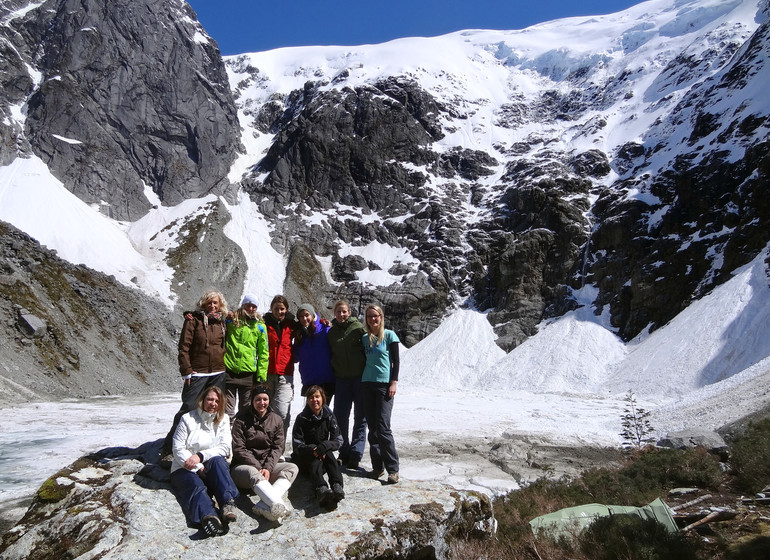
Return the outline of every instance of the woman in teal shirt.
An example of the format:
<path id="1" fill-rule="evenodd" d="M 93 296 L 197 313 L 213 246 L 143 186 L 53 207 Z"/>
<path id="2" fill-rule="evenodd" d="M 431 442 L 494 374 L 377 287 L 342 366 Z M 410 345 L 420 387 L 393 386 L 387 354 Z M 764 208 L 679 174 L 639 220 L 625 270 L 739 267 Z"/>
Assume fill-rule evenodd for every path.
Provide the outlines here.
<path id="1" fill-rule="evenodd" d="M 361 337 L 367 359 L 362 378 L 362 388 L 364 409 L 369 431 L 368 437 L 372 467 L 372 478 L 378 479 L 387 471 L 389 484 L 397 483 L 399 479 L 399 460 L 391 428 L 391 415 L 397 387 L 399 364 L 399 339 L 395 332 L 384 328 L 384 313 L 378 305 L 368 305 L 365 312 L 366 333 Z"/>

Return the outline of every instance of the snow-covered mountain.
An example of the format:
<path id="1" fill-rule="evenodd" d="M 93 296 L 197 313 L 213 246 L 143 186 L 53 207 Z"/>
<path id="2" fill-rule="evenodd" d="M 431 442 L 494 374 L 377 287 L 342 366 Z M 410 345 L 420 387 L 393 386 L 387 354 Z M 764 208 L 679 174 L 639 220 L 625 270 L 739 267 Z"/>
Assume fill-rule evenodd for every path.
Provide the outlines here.
<path id="1" fill-rule="evenodd" d="M 325 310 L 340 296 L 350 299 L 355 310 L 374 300 L 385 307 L 387 322 L 409 346 L 404 371 L 406 383 L 493 389 L 520 386 L 541 391 L 591 393 L 635 391 L 648 396 L 685 396 L 748 371 L 766 373 L 768 345 L 738 346 L 741 339 L 758 336 L 766 318 L 769 229 L 768 71 L 768 0 L 651 0 L 614 15 L 560 20 L 517 31 L 469 30 L 435 38 L 405 39 L 358 47 L 302 47 L 220 58 L 216 46 L 181 0 L 135 0 L 106 8 L 90 1 L 0 1 L 0 55 L 4 76 L 0 130 L 0 216 L 69 260 L 105 272 L 178 310 L 191 304 L 204 287 L 219 286 L 233 302 L 247 291 L 258 294 L 263 312 L 273 294 L 286 293 L 293 305 L 306 300 Z M 716 289 L 734 295 L 709 317 L 701 330 L 677 327 L 695 309 L 709 306 Z"/>

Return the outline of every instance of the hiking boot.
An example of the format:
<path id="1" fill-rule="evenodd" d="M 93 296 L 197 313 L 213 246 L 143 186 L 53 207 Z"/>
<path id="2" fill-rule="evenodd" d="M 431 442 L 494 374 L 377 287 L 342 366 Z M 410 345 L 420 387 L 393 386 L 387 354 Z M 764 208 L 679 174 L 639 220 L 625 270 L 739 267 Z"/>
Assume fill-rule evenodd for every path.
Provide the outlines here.
<path id="1" fill-rule="evenodd" d="M 326 509 L 335 509 L 337 501 L 334 499 L 334 495 L 332 490 L 327 486 L 320 486 L 316 488 L 316 497 L 318 500 L 320 507 Z"/>
<path id="2" fill-rule="evenodd" d="M 219 536 L 224 534 L 224 530 L 222 524 L 220 520 L 217 516 L 213 515 L 206 515 L 201 522 L 201 527 L 204 533 L 209 537 Z"/>
<path id="3" fill-rule="evenodd" d="M 384 473 L 384 469 L 380 468 L 379 469 L 375 469 L 373 470 L 369 473 L 369 477 L 376 480 L 380 478 Z"/>
<path id="4" fill-rule="evenodd" d="M 332 491 L 328 486 L 324 485 L 323 486 L 319 486 L 317 487 L 315 492 L 316 498 L 320 501 L 326 497 L 328 495 L 332 493 Z"/>
<path id="5" fill-rule="evenodd" d="M 225 504 L 222 509 L 222 519 L 226 522 L 232 522 L 236 521 L 237 517 L 237 512 L 234 500 L 231 500 Z"/>
<path id="6" fill-rule="evenodd" d="M 398 472 L 389 473 L 389 474 L 387 478 L 387 484 L 394 484 L 398 483 L 399 479 L 399 474 Z"/>
<path id="7" fill-rule="evenodd" d="M 164 469 L 170 469 L 173 461 L 173 455 L 170 451 L 166 453 L 162 453 L 159 462 L 159 466 Z"/>
<path id="8" fill-rule="evenodd" d="M 345 495 L 343 487 L 340 483 L 334 483 L 332 486 L 332 494 L 335 501 L 338 502 L 344 499 Z"/>

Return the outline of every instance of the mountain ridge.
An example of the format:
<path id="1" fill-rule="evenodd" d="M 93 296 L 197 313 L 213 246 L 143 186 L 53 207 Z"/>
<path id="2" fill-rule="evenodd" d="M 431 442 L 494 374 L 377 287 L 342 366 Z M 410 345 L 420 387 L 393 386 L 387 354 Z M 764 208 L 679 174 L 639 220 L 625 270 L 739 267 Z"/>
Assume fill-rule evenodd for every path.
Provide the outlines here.
<path id="1" fill-rule="evenodd" d="M 0 31 L 7 47 L 0 60 L 14 80 L 0 101 L 5 118 L 0 218 L 19 226 L 50 248 L 150 293 L 177 311 L 190 305 L 206 285 L 221 285 L 231 299 L 246 291 L 258 294 L 263 312 L 273 293 L 286 292 L 293 306 L 309 300 L 325 314 L 337 297 L 348 297 L 356 314 L 371 301 L 385 306 L 389 324 L 409 347 L 422 341 L 459 307 L 485 313 L 503 350 L 510 351 L 540 331 L 544 323 L 581 308 L 624 343 L 660 327 L 762 252 L 768 243 L 768 104 L 760 94 L 768 71 L 768 1 L 684 2 L 654 0 L 608 16 L 559 20 L 519 31 L 464 31 L 432 39 L 414 38 L 360 47 L 302 47 L 222 58 L 187 5 L 176 0 L 150 4 L 134 0 L 131 9 L 161 14 L 170 29 L 143 19 L 149 50 L 135 49 L 131 59 L 158 71 L 153 55 L 166 44 L 192 54 L 176 59 L 185 68 L 153 82 L 135 69 L 137 93 L 147 102 L 147 123 L 112 115 L 114 100 L 78 81 L 56 77 L 94 74 L 94 68 L 114 68 L 115 49 L 95 54 L 91 41 L 123 29 L 109 11 L 96 32 L 74 27 L 80 15 L 73 9 L 55 23 L 50 17 L 75 4 L 62 0 L 30 4 L 6 0 Z M 194 103 L 177 112 L 172 101 L 190 86 L 200 93 L 215 87 L 212 112 L 197 114 Z M 101 110 L 69 115 L 71 126 L 57 129 L 56 106 L 80 100 Z M 64 44 L 70 57 L 38 58 L 32 46 L 47 21 L 45 45 Z M 120 141 L 106 165 L 90 139 L 90 127 Z M 209 134 L 193 133 L 196 143 L 207 142 L 213 167 L 201 163 L 182 129 L 195 132 L 199 117 Z M 194 177 L 195 188 L 154 172 L 178 161 Z M 63 186 L 92 206 L 77 208 L 65 196 L 55 210 L 44 203 Z M 154 134 L 124 134 L 131 123 L 163 129 L 163 150 Z M 106 238 L 127 239 L 113 259 Z M 132 221 L 97 220 L 96 210 Z M 42 102 L 51 103 L 49 112 L 35 116 Z M 33 167 L 39 179 L 24 182 Z M 37 171 L 35 156 L 49 172 Z M 93 236 L 87 227 L 110 233 Z"/>

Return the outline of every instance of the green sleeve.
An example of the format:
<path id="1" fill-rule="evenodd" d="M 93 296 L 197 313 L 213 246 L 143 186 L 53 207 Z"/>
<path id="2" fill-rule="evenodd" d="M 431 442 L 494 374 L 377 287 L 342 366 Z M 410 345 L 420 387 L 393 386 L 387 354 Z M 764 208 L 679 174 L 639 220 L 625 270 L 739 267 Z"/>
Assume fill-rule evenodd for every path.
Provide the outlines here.
<path id="1" fill-rule="evenodd" d="M 262 323 L 258 325 L 257 348 L 257 383 L 266 383 L 269 359 L 269 353 L 268 338 L 265 325 Z"/>

